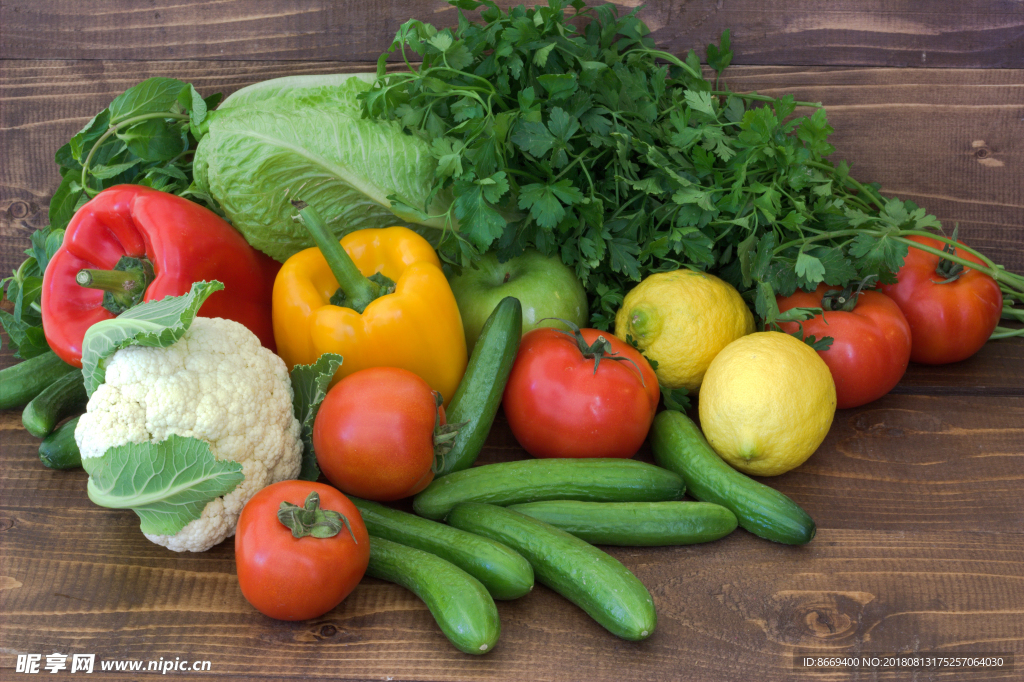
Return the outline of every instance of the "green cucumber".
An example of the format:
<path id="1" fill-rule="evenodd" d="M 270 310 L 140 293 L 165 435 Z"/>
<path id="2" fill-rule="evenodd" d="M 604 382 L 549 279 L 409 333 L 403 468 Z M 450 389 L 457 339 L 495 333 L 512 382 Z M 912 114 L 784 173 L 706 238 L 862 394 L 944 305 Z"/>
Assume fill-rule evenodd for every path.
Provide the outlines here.
<path id="1" fill-rule="evenodd" d="M 65 374 L 49 385 L 26 405 L 22 414 L 22 422 L 25 429 L 34 436 L 45 439 L 62 419 L 83 409 L 87 403 L 88 399 L 81 370 Z"/>
<path id="2" fill-rule="evenodd" d="M 477 655 L 489 652 L 494 646 L 500 634 L 500 626 L 497 608 L 486 588 L 475 578 L 453 564 L 431 553 L 377 537 L 370 536 L 370 557 L 366 575 L 397 584 L 411 591 L 424 602 L 447 638 L 462 652 Z"/>
<path id="3" fill-rule="evenodd" d="M 75 417 L 60 426 L 45 438 L 39 446 L 40 461 L 46 466 L 52 469 L 64 470 L 82 467 L 80 450 L 75 439 L 74 433 L 80 417 Z"/>
<path id="4" fill-rule="evenodd" d="M 718 504 L 728 508 L 736 515 L 739 525 L 754 534 L 779 543 L 798 545 L 808 543 L 815 536 L 816 526 L 810 516 L 786 495 L 756 481 L 731 467 L 714 452 L 695 423 L 680 412 L 666 410 L 656 416 L 649 436 L 656 462 L 660 465 L 680 474 L 685 480 L 691 495 L 697 499 Z"/>
<path id="5" fill-rule="evenodd" d="M 446 411 L 447 423 L 462 424 L 454 441 L 452 449 L 441 458 L 435 468 L 435 478 L 468 468 L 474 463 L 484 444 L 500 405 L 504 389 L 522 337 L 522 305 L 515 297 L 506 297 L 500 301 L 485 322 L 473 350 L 464 375 Z"/>
<path id="6" fill-rule="evenodd" d="M 534 586 L 533 569 L 525 558 L 511 549 L 492 540 L 376 503 L 348 496 L 359 510 L 368 531 L 371 535 L 435 554 L 464 570 L 482 583 L 494 599 L 510 600 L 525 596 Z"/>
<path id="7" fill-rule="evenodd" d="M 737 517 L 729 509 L 713 503 L 672 501 L 658 502 L 596 502 L 557 500 L 512 505 L 507 508 L 548 523 L 592 544 L 620 546 L 652 546 L 685 545 L 709 542 L 725 537 L 737 527 Z"/>
<path id="8" fill-rule="evenodd" d="M 0 371 L 0 410 L 23 407 L 53 382 L 78 369 L 66 363 L 50 350 L 41 354 Z"/>
<path id="9" fill-rule="evenodd" d="M 455 527 L 490 538 L 511 547 L 527 558 L 533 566 L 537 580 L 580 607 L 600 624 L 618 637 L 633 641 L 645 639 L 652 634 L 656 624 L 656 615 L 652 597 L 643 584 L 622 564 L 613 557 L 582 540 L 551 525 L 509 509 L 481 503 L 458 504 L 449 514 L 448 522 Z"/>
<path id="10" fill-rule="evenodd" d="M 502 506 L 519 503 L 557 499 L 570 499 L 592 501 L 660 501 L 681 499 L 685 490 L 683 480 L 676 474 L 654 465 L 628 459 L 610 458 L 584 458 L 580 459 L 534 459 L 484 465 L 454 473 L 434 481 L 414 498 L 413 505 L 415 513 L 430 519 L 441 520 L 457 504 L 463 502 L 482 502 Z"/>

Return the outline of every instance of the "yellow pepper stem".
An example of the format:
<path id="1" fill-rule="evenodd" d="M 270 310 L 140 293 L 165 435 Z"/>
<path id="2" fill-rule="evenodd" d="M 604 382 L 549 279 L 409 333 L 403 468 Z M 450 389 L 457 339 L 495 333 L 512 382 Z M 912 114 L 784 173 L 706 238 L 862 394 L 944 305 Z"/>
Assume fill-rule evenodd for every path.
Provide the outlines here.
<path id="1" fill-rule="evenodd" d="M 313 207 L 301 201 L 292 201 L 293 206 L 298 210 L 298 219 L 305 227 L 321 252 L 338 282 L 340 290 L 344 295 L 339 304 L 352 309 L 359 313 L 363 313 L 367 305 L 374 300 L 388 293 L 387 285 L 376 282 L 362 275 L 349 256 L 328 230 L 322 218 Z M 336 294 L 332 299 L 332 303 L 339 298 Z"/>

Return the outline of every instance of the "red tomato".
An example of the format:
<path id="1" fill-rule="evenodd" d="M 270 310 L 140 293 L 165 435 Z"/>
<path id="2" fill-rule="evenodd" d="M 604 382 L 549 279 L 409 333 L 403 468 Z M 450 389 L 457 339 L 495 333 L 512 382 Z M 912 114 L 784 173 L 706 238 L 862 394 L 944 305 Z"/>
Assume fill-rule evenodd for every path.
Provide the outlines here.
<path id="1" fill-rule="evenodd" d="M 433 478 L 435 421 L 445 424 L 443 408 L 437 405 L 434 392 L 422 378 L 405 369 L 390 367 L 373 367 L 356 372 L 344 378 L 330 390 L 322 403 L 314 424 L 313 443 L 319 465 L 327 479 L 345 493 L 376 501 L 392 501 L 413 495 L 427 486 Z"/>
<path id="2" fill-rule="evenodd" d="M 615 355 L 629 360 L 614 360 L 605 355 L 595 371 L 595 358 L 586 358 L 574 336 L 549 328 L 538 328 L 524 335 L 503 396 L 503 408 L 514 436 L 526 451 L 538 458 L 569 457 L 632 457 L 643 443 L 654 417 L 660 395 L 656 374 L 640 353 L 611 334 L 594 329 L 580 330 L 586 346 L 592 344 L 601 336 L 609 342 Z"/>
<path id="3" fill-rule="evenodd" d="M 964 360 L 978 351 L 986 342 L 997 325 L 1002 313 L 1002 294 L 999 286 L 990 276 L 966 266 L 954 281 L 944 282 L 947 278 L 936 271 L 940 258 L 936 255 L 911 247 L 903 265 L 897 274 L 898 284 L 880 286 L 882 291 L 896 302 L 909 322 L 913 340 L 910 360 L 930 364 L 943 364 Z M 932 238 L 912 236 L 911 240 L 940 249 L 946 244 Z M 957 255 L 972 262 L 983 264 L 980 260 L 965 251 L 958 250 Z"/>
<path id="4" fill-rule="evenodd" d="M 288 479 L 264 488 L 251 498 L 240 514 L 235 537 L 235 550 L 238 581 L 243 595 L 257 610 L 270 617 L 283 620 L 303 620 L 317 617 L 331 610 L 349 595 L 364 575 L 369 561 L 369 536 L 358 509 L 340 492 L 326 484 Z M 277 517 L 282 500 L 303 507 L 311 491 L 319 495 L 321 509 L 337 512 L 347 518 L 352 532 L 343 526 L 336 535 L 326 538 L 308 536 L 297 538 Z"/>
<path id="5" fill-rule="evenodd" d="M 908 365 L 911 349 L 911 331 L 906 319 L 895 302 L 879 292 L 870 290 L 861 292 L 852 311 L 833 310 L 802 322 L 805 337 L 813 335 L 818 339 L 828 336 L 834 338 L 829 350 L 817 352 L 830 369 L 836 387 L 838 408 L 843 409 L 859 406 L 880 398 L 891 390 L 903 376 Z M 841 287 L 832 287 L 822 284 L 812 293 L 799 291 L 791 296 L 777 299 L 781 313 L 795 307 L 822 307 L 823 296 L 830 291 L 838 291 Z M 779 325 L 788 333 L 797 332 L 798 323 L 789 322 Z"/>

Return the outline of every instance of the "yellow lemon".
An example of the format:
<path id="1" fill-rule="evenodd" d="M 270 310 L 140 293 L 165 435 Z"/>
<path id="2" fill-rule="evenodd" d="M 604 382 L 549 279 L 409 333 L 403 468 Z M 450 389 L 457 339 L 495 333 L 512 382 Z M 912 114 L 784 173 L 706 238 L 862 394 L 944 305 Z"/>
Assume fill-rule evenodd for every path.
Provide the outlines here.
<path id="1" fill-rule="evenodd" d="M 744 473 L 761 476 L 779 475 L 803 463 L 821 444 L 832 423 L 836 407 L 836 389 L 828 367 L 812 347 L 792 336 L 779 332 L 761 332 L 746 336 L 733 342 L 718 354 L 707 371 L 699 396 L 699 412 L 701 427 L 709 443 L 722 458 Z"/>
<path id="2" fill-rule="evenodd" d="M 693 393 L 700 386 L 708 367 L 716 355 L 732 341 L 754 331 L 754 319 L 739 293 L 732 286 L 713 275 L 684 269 L 650 275 L 628 293 L 616 315 L 615 335 L 625 342 L 629 336 L 646 357 L 657 362 L 656 373 L 662 385 L 671 388 L 684 387 Z"/>

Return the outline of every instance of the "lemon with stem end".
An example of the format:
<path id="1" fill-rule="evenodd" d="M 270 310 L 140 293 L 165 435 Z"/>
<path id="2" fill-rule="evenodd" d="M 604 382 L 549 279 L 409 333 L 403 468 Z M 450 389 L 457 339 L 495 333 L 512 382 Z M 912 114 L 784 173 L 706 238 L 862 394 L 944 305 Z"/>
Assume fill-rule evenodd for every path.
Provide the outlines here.
<path id="1" fill-rule="evenodd" d="M 726 282 L 710 274 L 685 269 L 649 275 L 626 295 L 615 319 L 615 335 L 621 340 L 632 343 L 649 359 L 657 362 L 656 373 L 662 386 L 670 388 L 685 388 L 692 393 L 700 386 L 707 368 L 716 355 L 732 341 L 755 330 L 753 315 L 736 289 Z"/>
<path id="2" fill-rule="evenodd" d="M 816 351 L 799 339 L 781 332 L 759 332 L 738 339 L 721 351 L 708 368 L 699 396 L 699 411 L 701 427 L 710 445 L 725 461 L 744 473 L 761 476 L 779 475 L 798 466 L 808 459 L 823 441 L 832 423 L 836 407 L 836 390 L 830 371 Z"/>

